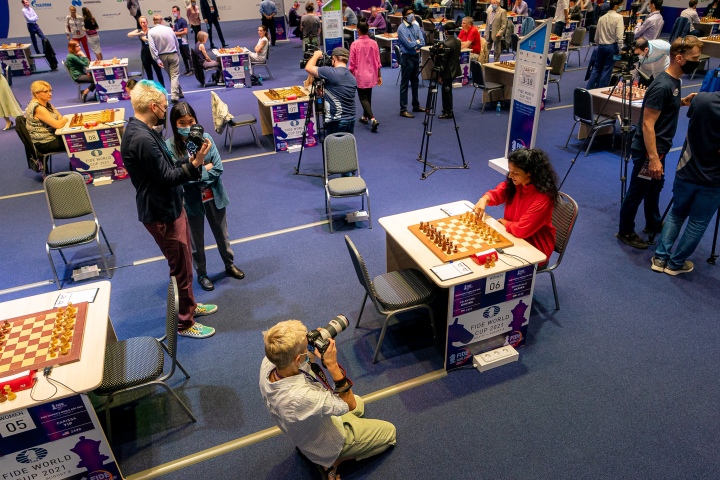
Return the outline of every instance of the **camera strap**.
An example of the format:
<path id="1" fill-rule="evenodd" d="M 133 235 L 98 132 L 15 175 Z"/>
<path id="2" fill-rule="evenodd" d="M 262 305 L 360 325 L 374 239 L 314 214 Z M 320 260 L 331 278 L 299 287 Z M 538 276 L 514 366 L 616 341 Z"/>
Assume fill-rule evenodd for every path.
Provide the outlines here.
<path id="1" fill-rule="evenodd" d="M 334 390 L 330 386 L 325 373 L 321 366 L 314 362 L 309 365 L 313 372 L 320 381 L 328 390 Z"/>

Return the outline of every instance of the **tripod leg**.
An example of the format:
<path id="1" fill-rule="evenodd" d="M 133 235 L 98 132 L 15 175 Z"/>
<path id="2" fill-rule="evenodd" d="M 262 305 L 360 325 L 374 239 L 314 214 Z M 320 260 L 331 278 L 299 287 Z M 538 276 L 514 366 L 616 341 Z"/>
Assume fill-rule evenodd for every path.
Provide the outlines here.
<path id="1" fill-rule="evenodd" d="M 662 216 L 660 221 L 660 225 L 662 226 L 672 206 L 674 198 L 671 198 L 671 199 Z M 658 232 L 648 232 L 648 244 L 655 244 L 655 238 Z M 713 247 L 713 252 L 714 250 L 714 245 Z"/>
<path id="2" fill-rule="evenodd" d="M 716 215 L 716 220 L 713 240 L 710 258 L 706 259 L 709 264 L 715 265 L 718 255 L 714 252 L 716 252 L 718 230 L 720 226 L 720 208 Z"/>

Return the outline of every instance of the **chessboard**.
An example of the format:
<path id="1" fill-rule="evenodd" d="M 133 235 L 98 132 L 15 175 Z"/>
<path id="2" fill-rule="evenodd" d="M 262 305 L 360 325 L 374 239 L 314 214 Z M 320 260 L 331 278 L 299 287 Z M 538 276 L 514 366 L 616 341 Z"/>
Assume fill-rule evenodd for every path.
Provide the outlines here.
<path id="1" fill-rule="evenodd" d="M 501 61 L 499 62 L 495 62 L 496 66 L 510 70 L 515 70 L 516 65 L 516 61 Z"/>
<path id="2" fill-rule="evenodd" d="M 714 36 L 709 36 L 704 38 L 703 40 L 715 41 L 716 42 L 720 41 L 720 35 L 712 35 Z"/>
<path id="3" fill-rule="evenodd" d="M 384 34 L 376 35 L 386 38 L 398 38 L 397 33 L 382 33 Z"/>
<path id="4" fill-rule="evenodd" d="M 629 89 L 626 93 L 626 98 L 632 101 L 645 99 L 644 98 L 647 88 L 647 87 L 640 85 L 636 86 L 633 86 L 631 93 Z M 612 92 L 612 97 L 623 98 L 622 89 L 619 85 L 615 90 L 609 89 L 601 92 L 601 94 L 608 95 Z"/>
<path id="5" fill-rule="evenodd" d="M 112 58 L 114 59 L 108 60 L 98 60 L 91 62 L 91 66 L 97 66 L 108 67 L 118 65 L 121 63 L 121 60 L 116 57 Z"/>
<path id="6" fill-rule="evenodd" d="M 558 41 L 564 39 L 560 36 L 556 36 L 558 35 L 551 34 L 550 39 L 550 41 Z"/>
<path id="7" fill-rule="evenodd" d="M 707 17 L 701 17 L 700 20 L 701 23 L 713 23 L 718 22 L 718 18 L 717 17 L 709 16 Z"/>
<path id="8" fill-rule="evenodd" d="M 464 214 L 453 216 L 409 226 L 409 230 L 415 234 L 425 246 L 429 248 L 443 263 L 469 257 L 474 254 L 494 248 L 504 248 L 513 247 L 513 243 L 472 212 L 467 212 Z"/>
<path id="9" fill-rule="evenodd" d="M 95 123 L 96 126 L 99 123 L 106 123 L 114 121 L 115 115 L 115 111 L 111 109 L 108 109 L 97 112 L 89 113 L 77 113 L 72 117 L 69 127 L 76 127 L 83 126 L 88 123 Z"/>
<path id="10" fill-rule="evenodd" d="M 7 377 L 27 370 L 40 369 L 49 366 L 71 363 L 79 360 L 82 347 L 82 342 L 88 307 L 88 302 L 75 305 L 69 304 L 67 308 L 54 309 L 0 321 L 0 376 Z"/>
<path id="11" fill-rule="evenodd" d="M 219 54 L 238 54 L 245 53 L 245 51 L 243 47 L 237 46 L 238 47 L 226 48 L 221 48 L 217 50 Z"/>
<path id="12" fill-rule="evenodd" d="M 269 89 L 265 94 L 270 100 L 287 100 L 288 96 L 296 95 L 298 98 L 303 97 L 308 95 L 304 92 L 301 87 L 297 86 L 293 86 L 293 87 L 273 89 Z"/>
<path id="13" fill-rule="evenodd" d="M 9 44 L 4 44 L 0 45 L 0 48 L 5 49 L 13 49 L 22 47 L 22 44 L 20 43 L 11 43 Z"/>

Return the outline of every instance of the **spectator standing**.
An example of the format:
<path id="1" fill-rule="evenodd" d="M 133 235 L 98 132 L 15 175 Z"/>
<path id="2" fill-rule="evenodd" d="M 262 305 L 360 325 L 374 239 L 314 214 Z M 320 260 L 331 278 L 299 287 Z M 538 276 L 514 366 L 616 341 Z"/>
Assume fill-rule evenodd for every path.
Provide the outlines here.
<path id="1" fill-rule="evenodd" d="M 503 8 L 499 6 L 499 0 L 491 0 L 491 4 L 488 10 L 485 38 L 488 44 L 488 50 L 494 49 L 494 60 L 495 62 L 499 61 L 502 50 L 503 39 L 505 35 L 507 26 L 507 12 Z"/>
<path id="2" fill-rule="evenodd" d="M 193 74 L 192 60 L 190 54 L 190 50 L 188 42 L 188 22 L 181 16 L 181 12 L 179 6 L 172 6 L 172 14 L 174 19 L 173 30 L 177 38 L 181 56 L 183 60 L 185 71 L 184 75 L 189 76 Z"/>
<path id="3" fill-rule="evenodd" d="M 413 112 L 425 112 L 426 110 L 420 106 L 418 98 L 418 81 L 420 54 L 420 50 L 425 44 L 424 35 L 418 24 L 415 20 L 414 10 L 410 7 L 405 7 L 402 12 L 402 20 L 397 33 L 401 52 L 400 63 L 401 70 L 400 101 L 400 116 L 408 118 L 414 118 L 413 114 L 407 111 L 408 97 L 408 82 L 410 83 L 412 92 L 412 100 Z"/>
<path id="4" fill-rule="evenodd" d="M 260 4 L 259 10 L 261 14 L 262 25 L 266 26 L 266 31 L 270 32 L 271 45 L 275 47 L 276 41 L 275 16 L 277 15 L 277 8 L 275 3 L 271 0 L 262 0 Z"/>
<path id="5" fill-rule="evenodd" d="M 614 56 L 619 53 L 619 44 L 623 41 L 624 35 L 624 22 L 623 18 L 617 11 L 623 0 L 610 0 L 610 4 L 611 8 L 607 14 L 600 18 L 598 22 L 595 39 L 598 45 L 596 59 L 586 88 L 590 89 L 609 86 L 612 71 L 615 61 Z"/>
<path id="6" fill-rule="evenodd" d="M 184 98 L 179 81 L 179 44 L 174 31 L 169 27 L 163 24 L 163 18 L 159 13 L 153 16 L 154 27 L 148 33 L 148 41 L 151 54 L 153 59 L 160 67 L 165 69 L 170 78 L 171 84 L 171 101 L 176 104 L 180 98 Z"/>
<path id="7" fill-rule="evenodd" d="M 153 71 L 157 79 L 157 81 L 165 88 L 164 80 L 162 75 L 162 71 L 159 65 L 154 61 L 149 47 L 148 38 L 148 33 L 149 31 L 147 18 L 143 16 L 138 17 L 138 22 L 140 25 L 140 29 L 128 33 L 128 37 L 138 37 L 141 43 L 141 61 L 147 78 L 152 81 L 154 78 Z"/>
<path id="8" fill-rule="evenodd" d="M 186 8 L 187 21 L 188 21 L 190 29 L 194 32 L 195 40 L 196 44 L 198 40 L 198 34 L 201 29 L 201 16 L 199 7 L 197 5 L 197 0 L 191 0 L 190 4 Z"/>
<path id="9" fill-rule="evenodd" d="M 321 27 L 321 22 L 318 16 L 315 15 L 314 10 L 314 5 L 312 2 L 308 2 L 305 7 L 306 15 L 302 16 L 300 23 L 300 29 L 302 33 L 303 41 L 303 47 L 306 48 L 308 44 L 318 47 L 318 38 Z"/>
<path id="10" fill-rule="evenodd" d="M 358 24 L 359 39 L 351 44 L 349 62 L 349 68 L 356 80 L 358 97 L 363 109 L 363 115 L 359 121 L 364 124 L 370 123 L 371 132 L 377 132 L 379 123 L 374 116 L 371 105 L 372 101 L 372 87 L 382 85 L 380 56 L 378 44 L 368 36 L 369 24 L 365 19 L 361 19 Z"/>
<path id="11" fill-rule="evenodd" d="M 72 6 L 68 8 L 70 13 L 66 18 L 66 33 L 68 41 L 75 40 L 82 44 L 82 47 L 87 57 L 90 58 L 90 50 L 88 44 L 83 18 L 77 16 L 76 6 Z"/>
<path id="12" fill-rule="evenodd" d="M 208 33 L 211 46 L 211 50 L 216 48 L 213 42 L 213 35 L 212 31 L 213 25 L 216 28 L 222 47 L 229 47 L 226 43 L 219 23 L 220 19 L 219 14 L 215 0 L 200 0 L 200 6 L 201 12 L 208 29 Z"/>
<path id="13" fill-rule="evenodd" d="M 663 0 L 650 0 L 650 14 L 646 17 L 644 21 L 639 19 L 634 30 L 635 39 L 642 37 L 648 40 L 655 40 L 661 32 L 664 24 L 664 20 L 660 12 L 663 4 Z"/>
<path id="14" fill-rule="evenodd" d="M 298 12 L 300 5 L 298 1 L 295 1 L 291 9 L 289 10 L 288 15 L 289 23 L 289 27 L 294 27 L 292 34 L 296 37 L 300 37 L 301 33 L 299 29 L 300 24 L 301 16 Z"/>
<path id="15" fill-rule="evenodd" d="M 97 60 L 101 60 L 103 59 L 98 32 L 99 28 L 97 23 L 94 17 L 88 8 L 83 7 L 82 10 L 84 26 L 86 31 L 88 44 L 95 55 Z"/>
<path id="16" fill-rule="evenodd" d="M 554 21 L 553 34 L 561 37 L 565 28 L 569 23 L 570 20 L 569 15 L 569 0 L 558 0 L 556 7 L 555 15 L 553 21 Z"/>
<path id="17" fill-rule="evenodd" d="M 38 16 L 30 4 L 29 0 L 22 0 L 22 6 L 23 4 L 22 12 L 27 24 L 27 29 L 30 34 L 32 43 L 35 50 L 36 54 L 40 54 L 37 42 L 37 36 L 41 37 L 41 41 L 46 39 L 37 22 L 39 18 Z"/>

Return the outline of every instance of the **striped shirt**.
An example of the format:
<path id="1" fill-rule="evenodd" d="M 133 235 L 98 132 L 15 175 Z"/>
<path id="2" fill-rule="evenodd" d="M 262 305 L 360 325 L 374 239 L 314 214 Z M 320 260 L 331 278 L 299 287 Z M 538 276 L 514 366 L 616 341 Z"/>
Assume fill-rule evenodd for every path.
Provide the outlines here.
<path id="1" fill-rule="evenodd" d="M 345 437 L 341 422 L 336 418 L 349 412 L 348 405 L 316 379 L 308 366 L 300 366 L 303 373 L 271 382 L 269 377 L 275 366 L 265 357 L 261 363 L 259 383 L 260 392 L 271 415 L 280 428 L 311 462 L 327 467 L 331 467 L 344 447 Z"/>

